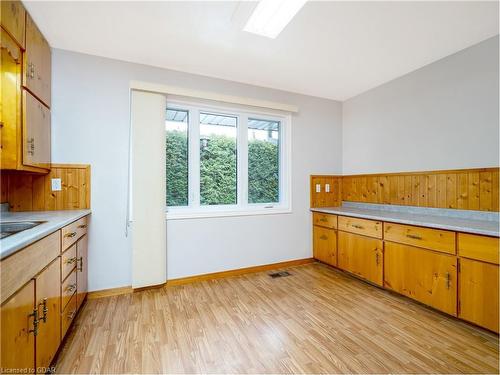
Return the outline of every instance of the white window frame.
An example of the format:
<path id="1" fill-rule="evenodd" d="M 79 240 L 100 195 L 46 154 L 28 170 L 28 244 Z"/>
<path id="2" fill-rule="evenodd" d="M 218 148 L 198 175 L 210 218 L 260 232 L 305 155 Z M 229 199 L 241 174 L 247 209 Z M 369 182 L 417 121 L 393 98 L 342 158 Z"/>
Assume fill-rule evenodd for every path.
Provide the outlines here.
<path id="1" fill-rule="evenodd" d="M 214 105 L 182 100 L 171 100 L 167 99 L 167 109 L 188 110 L 188 206 L 180 206 L 166 207 L 166 214 L 167 220 L 232 216 L 262 215 L 271 214 L 283 214 L 292 212 L 291 199 L 291 115 L 269 110 L 254 109 L 250 107 Z M 205 112 L 231 116 L 237 118 L 237 204 L 231 205 L 210 205 L 204 206 L 200 205 L 200 163 L 199 140 L 199 112 Z M 279 203 L 248 203 L 248 131 L 247 122 L 248 118 L 255 118 L 280 122 L 279 141 L 280 164 Z"/>

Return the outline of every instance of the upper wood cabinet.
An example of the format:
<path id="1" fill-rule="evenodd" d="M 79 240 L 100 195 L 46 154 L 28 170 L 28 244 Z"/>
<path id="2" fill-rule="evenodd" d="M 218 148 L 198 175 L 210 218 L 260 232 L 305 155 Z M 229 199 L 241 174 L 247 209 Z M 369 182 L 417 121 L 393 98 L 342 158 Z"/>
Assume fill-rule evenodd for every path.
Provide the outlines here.
<path id="1" fill-rule="evenodd" d="M 24 48 L 25 25 L 26 13 L 24 7 L 20 1 L 10 1 L 2 0 L 0 13 L 1 23 L 2 28 L 9 33 L 12 38 L 16 41 L 18 45 Z"/>
<path id="2" fill-rule="evenodd" d="M 22 53 L 20 47 L 7 33 L 2 32 L 0 41 L 1 53 L 1 95 L 0 118 L 0 140 L 1 144 L 0 151 L 0 164 L 2 169 L 18 169 L 20 158 L 20 149 L 21 125 L 21 85 Z"/>
<path id="3" fill-rule="evenodd" d="M 10 369 L 22 369 L 33 375 L 35 366 L 35 335 L 38 328 L 35 319 L 37 316 L 34 304 L 35 286 L 34 280 L 30 280 L 26 285 L 19 290 L 1 306 L 1 354 L 0 361 L 2 372 L 6 372 Z"/>
<path id="4" fill-rule="evenodd" d="M 49 169 L 51 161 L 51 117 L 50 110 L 30 93 L 23 89 L 23 143 L 22 147 L 23 153 L 23 164 L 29 166 Z"/>
<path id="5" fill-rule="evenodd" d="M 40 368 L 44 369 L 48 369 L 56 353 L 61 340 L 60 311 L 61 298 L 60 285 L 60 262 L 58 257 L 45 269 L 36 277 L 36 302 L 39 320 L 38 334 L 36 338 L 36 360 L 37 372 L 40 372 Z"/>
<path id="6" fill-rule="evenodd" d="M 354 274 L 376 284 L 383 285 L 383 243 L 380 239 L 371 238 L 355 234 L 339 231 L 338 238 L 338 267 Z"/>
<path id="7" fill-rule="evenodd" d="M 48 43 L 28 13 L 26 16 L 26 48 L 24 55 L 23 85 L 47 106 L 51 107 L 51 51 Z"/>
<path id="8" fill-rule="evenodd" d="M 388 288 L 452 315 L 457 316 L 457 257 L 411 246 L 386 242 L 384 258 L 384 285 Z"/>
<path id="9" fill-rule="evenodd" d="M 50 170 L 51 154 L 51 119 L 50 115 L 51 95 L 51 51 L 49 45 L 20 1 L 1 1 L 1 10 L 2 29 L 1 38 L 1 91 L 0 124 L 1 134 L 0 169 L 5 170 L 13 170 L 40 173 L 46 173 Z"/>

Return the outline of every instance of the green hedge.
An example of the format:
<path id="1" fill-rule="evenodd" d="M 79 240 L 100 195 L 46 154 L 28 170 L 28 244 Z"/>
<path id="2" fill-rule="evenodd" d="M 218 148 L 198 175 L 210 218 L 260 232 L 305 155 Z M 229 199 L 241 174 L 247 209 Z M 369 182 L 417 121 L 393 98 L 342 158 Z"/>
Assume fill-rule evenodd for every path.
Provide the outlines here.
<path id="1" fill-rule="evenodd" d="M 236 142 L 234 138 L 223 136 L 211 136 L 205 149 L 200 150 L 200 196 L 201 204 L 209 205 L 220 204 L 235 204 L 237 200 L 236 177 L 237 165 Z M 249 203 L 267 203 L 279 201 L 279 149 L 277 144 L 253 139 L 249 144 L 248 166 L 249 180 Z M 167 206 L 184 206 L 188 204 L 188 157 L 187 136 L 185 132 L 175 131 L 167 132 L 166 144 Z"/>

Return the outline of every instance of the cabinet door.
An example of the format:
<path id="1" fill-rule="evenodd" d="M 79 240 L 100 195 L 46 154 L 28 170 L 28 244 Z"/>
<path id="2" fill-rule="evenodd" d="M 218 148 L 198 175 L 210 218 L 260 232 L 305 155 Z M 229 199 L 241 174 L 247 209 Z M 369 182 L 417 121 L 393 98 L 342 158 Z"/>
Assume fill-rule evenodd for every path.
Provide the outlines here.
<path id="1" fill-rule="evenodd" d="M 26 48 L 24 56 L 24 76 L 23 85 L 27 88 L 44 103 L 50 108 L 51 102 L 51 53 L 50 46 L 41 33 L 28 13 L 26 16 Z"/>
<path id="2" fill-rule="evenodd" d="M 48 368 L 56 353 L 61 340 L 61 326 L 60 313 L 61 309 L 60 305 L 61 301 L 60 264 L 60 258 L 57 258 L 36 277 L 36 302 L 38 306 L 39 320 L 39 329 L 36 341 L 36 364 L 37 368 Z"/>
<path id="3" fill-rule="evenodd" d="M 338 267 L 379 285 L 383 284 L 383 242 L 380 240 L 350 233 L 340 231 L 338 245 Z"/>
<path id="4" fill-rule="evenodd" d="M 25 165 L 43 168 L 50 168 L 51 154 L 51 131 L 50 110 L 27 91 L 23 89 L 23 164 Z"/>
<path id="5" fill-rule="evenodd" d="M 81 308 L 80 307 L 87 294 L 88 286 L 87 288 L 88 272 L 88 267 L 87 269 L 88 261 L 88 236 L 84 235 L 77 243 L 77 308 Z"/>
<path id="6" fill-rule="evenodd" d="M 314 258 L 331 265 L 337 265 L 337 235 L 335 230 L 321 227 L 317 226 L 313 226 L 313 252 Z"/>
<path id="7" fill-rule="evenodd" d="M 24 48 L 24 41 L 25 19 L 26 12 L 20 0 L 15 1 L 11 1 L 1 0 L 1 9 L 0 13 L 1 25 L 12 37 L 18 45 Z"/>
<path id="8" fill-rule="evenodd" d="M 21 69 L 22 53 L 19 47 L 11 37 L 4 32 L 1 32 L 1 65 L 1 86 L 0 137 L 1 146 L 0 148 L 1 164 L 0 162 L 1 169 L 16 169 L 18 161 L 18 130 L 20 135 L 21 111 Z"/>
<path id="9" fill-rule="evenodd" d="M 21 373 L 33 373 L 35 365 L 35 342 L 33 328 L 34 330 L 34 297 L 35 299 L 34 281 L 32 280 L 17 292 L 1 306 L 1 356 L 0 360 L 3 373 L 7 369 L 16 369 Z"/>
<path id="10" fill-rule="evenodd" d="M 499 333 L 499 266 L 492 264 L 462 258 L 460 260 L 460 279 L 459 298 L 460 304 L 459 317 L 496 332 Z"/>
<path id="11" fill-rule="evenodd" d="M 385 269 L 384 274 L 384 285 L 388 288 L 452 315 L 456 316 L 457 296 L 457 261 L 455 256 L 435 252 L 406 245 L 386 242 L 384 258 Z"/>

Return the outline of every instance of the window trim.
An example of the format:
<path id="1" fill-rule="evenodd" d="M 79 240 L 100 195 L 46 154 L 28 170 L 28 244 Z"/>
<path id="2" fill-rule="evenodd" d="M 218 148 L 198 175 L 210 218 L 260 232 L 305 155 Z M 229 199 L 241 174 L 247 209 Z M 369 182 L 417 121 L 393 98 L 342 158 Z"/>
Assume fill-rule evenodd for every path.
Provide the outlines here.
<path id="1" fill-rule="evenodd" d="M 177 99 L 167 99 L 167 109 L 188 110 L 188 206 L 165 207 L 167 220 L 235 216 L 279 214 L 292 213 L 291 184 L 291 114 L 257 108 L 234 106 L 216 105 Z M 200 112 L 207 112 L 237 117 L 237 205 L 215 205 L 201 206 L 200 201 L 200 187 L 199 116 Z M 280 122 L 280 134 L 279 145 L 280 163 L 279 167 L 280 175 L 280 203 L 248 203 L 248 131 L 247 122 L 248 118 L 256 118 Z"/>

